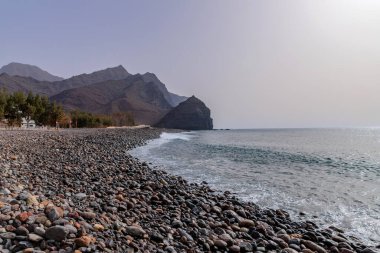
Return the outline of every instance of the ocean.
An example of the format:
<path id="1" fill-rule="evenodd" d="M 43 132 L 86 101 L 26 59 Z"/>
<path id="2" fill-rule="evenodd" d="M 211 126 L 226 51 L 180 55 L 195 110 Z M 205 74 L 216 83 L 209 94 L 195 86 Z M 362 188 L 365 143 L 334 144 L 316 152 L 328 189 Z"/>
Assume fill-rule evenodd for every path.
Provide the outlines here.
<path id="1" fill-rule="evenodd" d="M 345 230 L 346 234 L 356 236 L 369 245 L 380 245 L 380 129 L 276 129 L 200 131 L 176 133 L 162 133 L 160 138 L 151 141 L 146 145 L 130 151 L 131 155 L 149 163 L 153 168 L 165 170 L 172 174 L 181 176 L 191 182 L 200 183 L 205 180 L 214 190 L 229 191 L 237 195 L 240 199 L 253 202 L 264 208 L 283 209 L 289 212 L 293 219 L 314 221 L 322 227 L 332 225 Z"/>

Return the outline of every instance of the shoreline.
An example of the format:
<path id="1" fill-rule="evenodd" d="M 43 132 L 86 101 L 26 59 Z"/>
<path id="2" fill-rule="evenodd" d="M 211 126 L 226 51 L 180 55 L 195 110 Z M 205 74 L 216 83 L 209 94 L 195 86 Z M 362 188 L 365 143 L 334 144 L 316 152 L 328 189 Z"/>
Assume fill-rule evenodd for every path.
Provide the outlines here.
<path id="1" fill-rule="evenodd" d="M 375 252 L 353 238 L 347 238 L 338 228 L 320 229 L 312 222 L 290 220 L 288 212 L 281 210 L 262 209 L 253 203 L 246 203 L 227 193 L 223 194 L 215 193 L 207 185 L 190 183 L 180 177 L 172 176 L 161 170 L 153 170 L 146 164 L 128 154 L 127 150 L 143 145 L 150 139 L 158 138 L 163 129 L 86 129 L 71 131 L 12 131 L 0 132 L 0 165 L 2 166 L 0 184 L 0 252 L 56 252 L 63 248 L 67 252 L 130 252 L 142 251 L 157 252 L 203 252 L 207 251 L 252 252 Z"/>

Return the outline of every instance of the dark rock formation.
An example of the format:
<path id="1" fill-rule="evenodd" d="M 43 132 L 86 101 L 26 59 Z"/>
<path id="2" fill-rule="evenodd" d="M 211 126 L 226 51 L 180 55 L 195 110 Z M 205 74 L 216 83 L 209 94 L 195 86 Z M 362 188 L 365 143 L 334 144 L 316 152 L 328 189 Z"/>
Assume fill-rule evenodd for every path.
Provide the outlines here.
<path id="1" fill-rule="evenodd" d="M 213 124 L 212 119 L 210 116 L 210 109 L 200 100 L 194 96 L 181 103 L 164 116 L 155 126 L 162 128 L 168 128 L 188 130 L 209 130 L 213 129 Z"/>
<path id="2" fill-rule="evenodd" d="M 63 80 L 63 78 L 56 76 L 53 75 L 43 70 L 36 66 L 35 66 L 27 64 L 16 63 L 14 62 L 4 66 L 0 69 L 0 74 L 5 73 L 11 76 L 15 76 L 30 77 L 37 80 L 42 81 L 51 81 L 49 82 L 59 81 Z"/>

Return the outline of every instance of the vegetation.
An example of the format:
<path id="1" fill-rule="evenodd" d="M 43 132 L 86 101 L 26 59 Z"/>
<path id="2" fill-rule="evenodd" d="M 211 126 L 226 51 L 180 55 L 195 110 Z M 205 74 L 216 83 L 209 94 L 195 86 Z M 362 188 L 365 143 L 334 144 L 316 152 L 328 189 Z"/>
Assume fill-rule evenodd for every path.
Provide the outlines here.
<path id="1" fill-rule="evenodd" d="M 0 119 L 7 119 L 9 126 L 19 126 L 21 123 L 21 119 L 24 118 L 28 121 L 33 120 L 35 121 L 37 125 L 53 126 L 64 117 L 64 112 L 62 107 L 53 102 L 50 102 L 46 96 L 34 95 L 30 92 L 27 96 L 21 92 L 14 92 L 13 94 L 9 94 L 4 90 L 0 90 Z"/>
<path id="2" fill-rule="evenodd" d="M 120 113 L 115 113 L 111 115 L 95 115 L 90 113 L 78 111 L 72 111 L 70 114 L 72 121 L 72 126 L 81 128 L 84 127 L 90 127 L 88 128 L 97 127 L 118 126 L 131 126 L 135 125 L 133 117 L 130 113 L 118 112 Z"/>
<path id="3" fill-rule="evenodd" d="M 112 125 L 112 121 L 111 117 L 103 115 L 94 115 L 90 113 L 78 111 L 72 111 L 70 114 L 72 121 L 72 127 L 84 128 L 94 128 L 111 126 Z"/>
<path id="4" fill-rule="evenodd" d="M 38 126 L 56 126 L 57 121 L 60 127 L 95 128 L 113 126 L 130 126 L 135 124 L 132 114 L 121 112 L 110 115 L 98 115 L 86 112 L 78 111 L 72 111 L 68 113 L 65 113 L 60 105 L 58 105 L 54 102 L 50 102 L 47 96 L 34 95 L 30 93 L 27 95 L 21 92 L 14 92 L 13 94 L 9 94 L 4 90 L 0 90 L 0 120 L 5 119 L 7 120 L 9 126 L 20 126 L 22 118 L 25 118 L 27 121 L 34 120 Z"/>

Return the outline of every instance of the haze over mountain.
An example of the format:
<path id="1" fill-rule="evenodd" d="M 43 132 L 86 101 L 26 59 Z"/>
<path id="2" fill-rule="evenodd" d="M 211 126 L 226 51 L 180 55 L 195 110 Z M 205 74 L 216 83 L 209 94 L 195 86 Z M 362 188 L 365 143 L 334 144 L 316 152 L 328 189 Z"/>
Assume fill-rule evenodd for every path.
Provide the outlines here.
<path id="1" fill-rule="evenodd" d="M 169 92 L 165 85 L 158 78 L 154 73 L 136 74 L 130 74 L 122 65 L 93 72 L 89 74 L 81 74 L 64 80 L 51 82 L 45 81 L 41 81 L 31 77 L 18 75 L 13 76 L 6 73 L 0 74 L 0 88 L 4 88 L 10 92 L 21 91 L 25 93 L 30 92 L 48 96 L 50 100 L 62 105 L 66 111 L 77 110 L 98 114 L 110 114 L 122 112 L 128 112 L 132 114 L 137 124 L 147 124 L 151 125 L 155 124 L 167 114 L 171 117 L 169 113 L 172 109 L 176 111 L 175 116 L 179 115 L 177 108 L 186 108 L 186 113 L 193 110 L 191 108 L 193 105 L 195 111 L 199 110 L 198 105 L 202 103 L 205 108 L 204 102 L 197 103 L 189 106 L 190 102 L 183 104 L 183 102 L 189 98 Z M 187 120 L 195 120 L 189 125 L 184 124 L 187 116 L 181 117 L 181 123 L 187 129 L 193 128 L 191 124 L 198 124 L 197 116 L 205 118 L 209 123 L 210 114 L 207 106 L 208 116 L 205 114 L 194 114 Z M 206 124 L 207 128 L 198 126 L 193 129 L 210 129 L 210 124 Z"/>
<path id="2" fill-rule="evenodd" d="M 36 66 L 32 65 L 13 62 L 3 66 L 0 70 L 0 74 L 2 73 L 6 73 L 9 75 L 13 76 L 17 76 L 30 77 L 40 81 L 50 81 L 50 82 L 63 80 L 63 78 L 56 76 L 55 76 L 40 68 Z"/>

